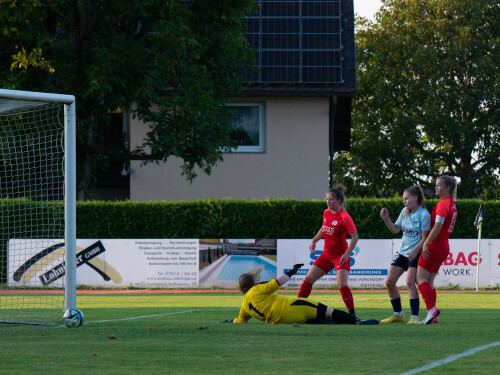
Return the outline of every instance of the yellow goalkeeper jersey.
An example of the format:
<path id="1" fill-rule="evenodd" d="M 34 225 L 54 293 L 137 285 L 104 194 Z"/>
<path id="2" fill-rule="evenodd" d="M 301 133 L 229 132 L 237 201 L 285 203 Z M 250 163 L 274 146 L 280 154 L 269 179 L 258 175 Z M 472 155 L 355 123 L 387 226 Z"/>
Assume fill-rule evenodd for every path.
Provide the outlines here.
<path id="1" fill-rule="evenodd" d="M 234 321 L 234 323 L 245 323 L 252 317 L 271 324 L 276 324 L 280 322 L 289 304 L 289 300 L 287 297 L 278 295 L 276 291 L 281 288 L 276 279 L 272 279 L 271 281 L 256 285 L 249 290 L 244 296 L 243 302 L 238 316 Z"/>

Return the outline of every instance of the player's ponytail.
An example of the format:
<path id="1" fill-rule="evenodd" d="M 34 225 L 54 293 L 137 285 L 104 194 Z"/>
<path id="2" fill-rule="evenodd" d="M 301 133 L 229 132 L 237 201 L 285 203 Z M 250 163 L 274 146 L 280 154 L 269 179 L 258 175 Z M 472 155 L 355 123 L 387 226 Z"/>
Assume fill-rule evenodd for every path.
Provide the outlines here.
<path id="1" fill-rule="evenodd" d="M 442 180 L 445 184 L 446 186 L 450 187 L 450 195 L 454 201 L 455 200 L 457 199 L 457 181 L 454 177 L 446 175 L 441 175 L 438 179 L 438 180 Z"/>
<path id="2" fill-rule="evenodd" d="M 260 281 L 260 274 L 264 268 L 263 264 L 258 267 L 253 269 L 252 269 L 246 273 L 240 275 L 239 278 L 239 285 L 242 292 L 244 294 Z"/>
<path id="3" fill-rule="evenodd" d="M 425 199 L 423 191 L 421 187 L 417 185 L 411 187 L 404 190 L 404 192 L 406 192 L 411 195 L 417 197 L 417 202 L 421 207 L 425 208 Z M 408 208 L 404 214 L 404 218 L 408 217 L 409 212 Z"/>
<path id="4" fill-rule="evenodd" d="M 339 184 L 334 187 L 335 188 L 330 188 L 327 193 L 328 194 L 329 193 L 334 195 L 336 199 L 340 200 L 340 201 L 342 208 L 344 208 L 345 194 L 346 189 L 343 185 Z"/>

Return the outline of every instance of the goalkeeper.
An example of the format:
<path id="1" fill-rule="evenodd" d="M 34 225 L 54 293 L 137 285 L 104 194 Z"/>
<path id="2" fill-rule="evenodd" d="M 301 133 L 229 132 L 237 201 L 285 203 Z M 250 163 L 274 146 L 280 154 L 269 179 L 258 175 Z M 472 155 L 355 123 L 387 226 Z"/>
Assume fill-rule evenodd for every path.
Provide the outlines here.
<path id="1" fill-rule="evenodd" d="M 378 320 L 358 320 L 352 315 L 340 310 L 329 307 L 308 298 L 290 297 L 279 295 L 275 292 L 283 285 L 304 265 L 302 264 L 295 264 L 288 272 L 268 282 L 259 283 L 260 274 L 264 266 L 261 266 L 239 276 L 239 284 L 241 291 L 244 295 L 243 302 L 238 317 L 233 320 L 229 320 L 223 321 L 229 323 L 245 323 L 252 317 L 270 324 L 287 324 L 294 323 L 301 324 L 305 323 L 328 324 L 378 324 Z"/>

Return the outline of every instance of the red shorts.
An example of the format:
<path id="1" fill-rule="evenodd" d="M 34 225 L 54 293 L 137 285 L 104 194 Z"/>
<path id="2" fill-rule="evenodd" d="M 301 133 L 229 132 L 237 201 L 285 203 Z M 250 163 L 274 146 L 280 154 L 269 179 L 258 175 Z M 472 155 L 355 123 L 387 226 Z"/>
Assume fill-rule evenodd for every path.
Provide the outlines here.
<path id="1" fill-rule="evenodd" d="M 321 269 L 326 273 L 330 272 L 333 268 L 336 271 L 343 269 L 350 271 L 350 257 L 346 263 L 340 264 L 340 260 L 342 255 L 328 253 L 324 251 L 316 260 L 313 264 Z"/>
<path id="2" fill-rule="evenodd" d="M 428 259 L 424 259 L 423 255 L 419 257 L 418 266 L 421 267 L 431 273 L 438 273 L 440 267 L 447 257 L 449 253 L 449 244 L 447 240 L 446 241 L 440 242 L 435 243 L 434 241 L 429 244 L 428 249 L 430 253 L 430 257 Z"/>

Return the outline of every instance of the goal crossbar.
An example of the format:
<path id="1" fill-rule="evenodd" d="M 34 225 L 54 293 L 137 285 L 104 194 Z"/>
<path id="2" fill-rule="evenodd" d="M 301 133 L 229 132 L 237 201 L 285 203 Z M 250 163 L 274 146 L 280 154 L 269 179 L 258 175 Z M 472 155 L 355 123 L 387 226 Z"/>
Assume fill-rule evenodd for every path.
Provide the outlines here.
<path id="1" fill-rule="evenodd" d="M 16 90 L 0 89 L 0 98 L 18 100 L 24 100 L 31 101 L 52 103 L 73 104 L 75 103 L 75 97 L 72 95 L 35 92 Z"/>

